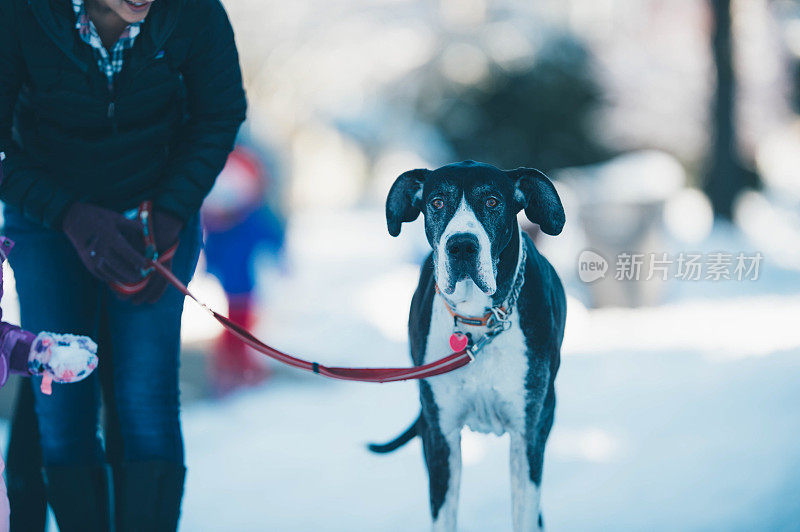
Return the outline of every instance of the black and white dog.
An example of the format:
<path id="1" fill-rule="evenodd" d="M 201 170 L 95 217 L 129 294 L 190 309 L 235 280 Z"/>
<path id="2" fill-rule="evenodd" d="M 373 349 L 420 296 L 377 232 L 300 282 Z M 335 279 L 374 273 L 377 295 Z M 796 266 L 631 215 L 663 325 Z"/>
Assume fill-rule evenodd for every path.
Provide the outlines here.
<path id="1" fill-rule="evenodd" d="M 403 222 L 412 222 L 423 212 L 426 236 L 433 250 L 423 265 L 410 310 L 409 323 L 410 350 L 415 366 L 436 360 L 467 342 L 483 346 L 486 335 L 492 336 L 470 364 L 451 373 L 420 381 L 421 416 L 407 431 L 389 444 L 369 446 L 375 452 L 390 452 L 420 435 L 429 476 L 430 503 L 434 530 L 455 531 L 461 466 L 460 434 L 464 425 L 483 433 L 510 434 L 510 460 L 514 531 L 541 530 L 543 525 L 539 506 L 544 447 L 553 423 L 555 401 L 554 380 L 559 366 L 566 311 L 565 293 L 555 270 L 518 226 L 517 215 L 521 210 L 547 234 L 559 235 L 566 220 L 562 204 L 550 180 L 538 170 L 523 168 L 504 172 L 488 164 L 466 161 L 432 170 L 418 169 L 399 175 L 389 193 L 385 210 L 390 235 L 398 236 Z"/>

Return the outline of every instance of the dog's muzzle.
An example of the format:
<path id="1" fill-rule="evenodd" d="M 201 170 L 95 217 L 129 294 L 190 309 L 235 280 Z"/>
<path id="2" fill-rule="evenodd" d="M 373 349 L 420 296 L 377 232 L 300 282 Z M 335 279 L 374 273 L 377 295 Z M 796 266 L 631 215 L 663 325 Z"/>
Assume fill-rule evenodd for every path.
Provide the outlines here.
<path id="1" fill-rule="evenodd" d="M 476 235 L 469 233 L 456 233 L 447 239 L 445 246 L 450 279 L 453 284 L 465 279 L 472 279 L 480 289 L 486 291 L 488 287 L 487 288 L 480 270 L 480 244 Z"/>

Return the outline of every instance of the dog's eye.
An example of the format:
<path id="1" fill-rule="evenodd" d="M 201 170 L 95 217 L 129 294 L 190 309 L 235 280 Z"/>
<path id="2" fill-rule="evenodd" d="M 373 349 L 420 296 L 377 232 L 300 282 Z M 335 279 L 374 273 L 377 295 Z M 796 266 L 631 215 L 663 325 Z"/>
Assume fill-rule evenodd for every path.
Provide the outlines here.
<path id="1" fill-rule="evenodd" d="M 430 202 L 434 209 L 439 209 L 443 208 L 444 204 L 443 200 L 439 198 L 434 199 Z"/>
<path id="2" fill-rule="evenodd" d="M 491 197 L 487 199 L 485 203 L 488 208 L 492 208 L 496 207 L 499 203 L 497 199 L 493 197 Z"/>

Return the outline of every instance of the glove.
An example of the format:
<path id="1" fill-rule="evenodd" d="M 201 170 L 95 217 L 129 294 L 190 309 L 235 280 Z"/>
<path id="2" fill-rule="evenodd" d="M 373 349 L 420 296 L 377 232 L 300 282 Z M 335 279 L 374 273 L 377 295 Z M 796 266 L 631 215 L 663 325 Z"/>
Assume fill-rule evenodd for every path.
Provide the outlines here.
<path id="1" fill-rule="evenodd" d="M 66 383 L 78 382 L 89 376 L 98 365 L 97 346 L 89 337 L 67 334 L 59 334 L 47 332 L 40 332 L 32 343 L 28 360 L 28 371 L 33 375 L 41 375 L 43 379 L 41 387 L 43 394 L 52 394 L 51 382 Z"/>
<path id="2" fill-rule="evenodd" d="M 158 253 L 161 258 L 159 262 L 167 269 L 171 270 L 172 262 L 172 256 L 179 242 L 179 235 L 183 227 L 183 221 L 169 214 L 157 210 L 152 213 L 153 236 Z M 132 296 L 132 300 L 134 304 L 149 303 L 154 303 L 160 299 L 167 287 L 167 280 L 155 271 L 143 289 Z"/>
<path id="3" fill-rule="evenodd" d="M 72 205 L 66 213 L 62 226 L 64 232 L 75 248 L 81 260 L 89 272 L 99 279 L 109 284 L 119 283 L 126 284 L 135 283 L 142 279 L 144 270 L 147 266 L 144 252 L 143 233 L 138 223 L 110 210 L 89 204 L 79 202 Z"/>

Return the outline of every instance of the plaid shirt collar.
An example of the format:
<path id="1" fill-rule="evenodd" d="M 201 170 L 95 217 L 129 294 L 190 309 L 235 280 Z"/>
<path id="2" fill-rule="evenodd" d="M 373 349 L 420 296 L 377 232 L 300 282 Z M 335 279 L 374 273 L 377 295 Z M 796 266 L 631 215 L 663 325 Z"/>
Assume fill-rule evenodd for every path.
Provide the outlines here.
<path id="1" fill-rule="evenodd" d="M 73 10 L 76 16 L 76 28 L 81 39 L 95 50 L 98 66 L 107 78 L 109 89 L 113 88 L 114 77 L 122 70 L 125 51 L 133 47 L 136 38 L 140 32 L 143 21 L 129 25 L 123 32 L 110 51 L 105 48 L 94 24 L 89 18 L 85 6 L 84 0 L 72 0 Z"/>

